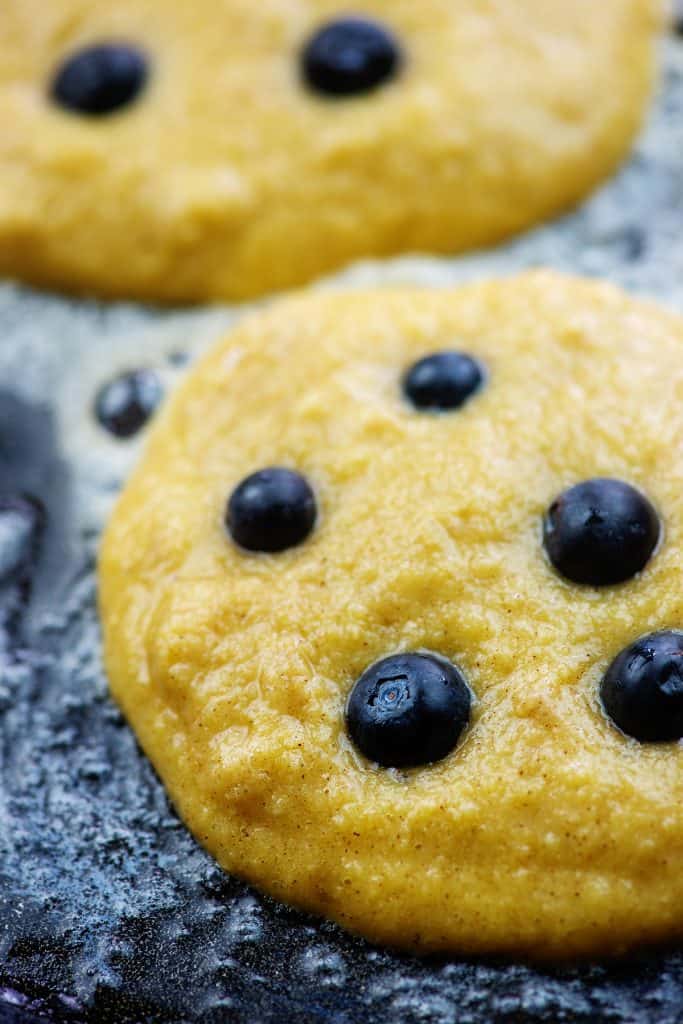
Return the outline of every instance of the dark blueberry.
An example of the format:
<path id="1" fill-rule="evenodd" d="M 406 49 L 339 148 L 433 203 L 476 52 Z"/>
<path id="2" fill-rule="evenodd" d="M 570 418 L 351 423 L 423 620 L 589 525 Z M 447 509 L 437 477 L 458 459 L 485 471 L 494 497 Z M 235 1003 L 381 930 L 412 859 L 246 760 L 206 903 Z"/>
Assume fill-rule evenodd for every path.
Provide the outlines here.
<path id="1" fill-rule="evenodd" d="M 403 389 L 406 397 L 417 409 L 431 411 L 451 411 L 459 408 L 482 387 L 484 375 L 481 365 L 467 354 L 454 351 L 444 351 L 427 356 L 416 363 L 405 373 L 403 380 Z"/>
<path id="2" fill-rule="evenodd" d="M 668 742 L 683 739 L 683 632 L 663 631 L 643 637 L 622 651 L 611 664 L 602 681 L 600 693 L 604 709 L 619 729 L 626 734 L 642 742 Z"/>
<path id="3" fill-rule="evenodd" d="M 368 759 L 385 767 L 412 767 L 428 764 L 442 759 L 454 749 L 469 720 L 471 703 L 470 691 L 459 669 L 447 660 L 433 655 L 409 653 L 386 658 L 367 669 L 355 684 L 347 703 L 346 718 L 348 731 L 355 745 Z"/>
<path id="4" fill-rule="evenodd" d="M 661 529 L 657 513 L 648 499 L 629 484 L 616 480 L 598 478 L 581 483 L 565 491 L 553 502 L 544 520 L 544 544 L 550 560 L 559 573 L 573 582 L 597 586 L 616 584 L 629 579 L 645 568 L 658 543 Z"/>
<path id="5" fill-rule="evenodd" d="M 52 84 L 52 95 L 54 100 L 66 109 L 86 115 L 105 115 L 116 111 L 133 102 L 144 88 L 148 75 L 147 59 L 143 53 L 131 46 L 119 43 L 94 45 L 81 50 L 69 57 L 58 70 Z"/>
<path id="6" fill-rule="evenodd" d="M 234 541 L 244 549 L 257 552 L 279 552 L 300 544 L 309 536 L 315 524 L 317 511 L 314 493 L 305 478 L 297 472 L 283 468 L 275 467 L 261 470 L 249 476 L 239 484 L 229 499 L 226 520 L 228 529 Z"/>
<path id="7" fill-rule="evenodd" d="M 157 374 L 150 370 L 142 369 L 121 374 L 101 389 L 96 398 L 95 408 L 96 416 L 103 427 L 116 436 L 122 438 L 129 438 L 140 430 L 157 408 L 163 396 L 163 390 Z"/>
<path id="8" fill-rule="evenodd" d="M 20 495 L 0 496 L 0 584 L 22 572 L 31 561 L 44 524 L 45 513 L 42 504 L 36 499 Z"/>
<path id="9" fill-rule="evenodd" d="M 318 30 L 306 44 L 302 57 L 304 77 L 309 86 L 321 93 L 334 96 L 346 96 L 371 91 L 392 77 L 397 71 L 402 57 L 396 42 L 386 28 L 374 22 L 358 18 L 344 18 L 329 23 Z"/>

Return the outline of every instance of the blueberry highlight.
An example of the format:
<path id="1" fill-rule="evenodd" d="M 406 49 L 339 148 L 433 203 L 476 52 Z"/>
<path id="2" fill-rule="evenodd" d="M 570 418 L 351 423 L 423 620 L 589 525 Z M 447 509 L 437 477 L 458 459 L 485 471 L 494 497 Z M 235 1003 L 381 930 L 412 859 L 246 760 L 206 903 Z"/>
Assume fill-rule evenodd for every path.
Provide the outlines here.
<path id="1" fill-rule="evenodd" d="M 641 638 L 621 652 L 610 665 L 601 683 L 600 695 L 604 710 L 618 728 L 627 735 L 641 742 L 670 742 L 683 739 L 683 632 L 661 631 Z"/>
<path id="2" fill-rule="evenodd" d="M 105 429 L 118 438 L 126 439 L 132 437 L 146 424 L 158 407 L 163 397 L 163 389 L 156 373 L 150 370 L 138 370 L 121 374 L 102 388 L 97 395 L 95 403 L 95 413 L 98 420 Z"/>
<path id="3" fill-rule="evenodd" d="M 408 653 L 386 658 L 367 669 L 355 684 L 348 701 L 346 711 L 347 730 L 356 747 L 367 759 L 385 767 L 405 768 L 426 765 L 443 759 L 454 749 L 469 721 L 471 706 L 471 694 L 462 673 L 454 664 L 435 655 Z"/>
<path id="4" fill-rule="evenodd" d="M 317 31 L 306 44 L 302 57 L 302 68 L 305 81 L 315 91 L 330 96 L 348 96 L 370 92 L 391 79 L 397 72 L 401 62 L 399 47 L 390 32 L 380 24 L 360 18 L 346 18 L 331 22 Z"/>
<path id="5" fill-rule="evenodd" d="M 480 364 L 469 355 L 455 351 L 445 351 L 426 356 L 408 369 L 403 379 L 403 387 L 404 395 L 415 408 L 421 411 L 444 412 L 458 410 L 482 387 L 484 380 L 484 372 Z"/>
<path id="6" fill-rule="evenodd" d="M 100 44 L 87 47 L 68 57 L 57 71 L 52 84 L 52 99 L 64 108 L 76 113 L 92 116 L 100 116 L 113 113 L 133 103 L 141 93 L 148 79 L 147 57 L 139 50 L 126 44 Z"/>
<path id="7" fill-rule="evenodd" d="M 307 481 L 301 474 L 285 468 L 274 467 L 261 470 L 251 475 L 241 482 L 230 497 L 226 515 L 226 525 L 233 540 L 242 548 L 254 552 L 277 553 L 298 545 L 307 539 L 314 527 L 317 515 L 315 495 Z"/>
<path id="8" fill-rule="evenodd" d="M 551 563 L 561 575 L 575 583 L 597 586 L 613 585 L 630 579 L 645 568 L 659 542 L 661 526 L 656 510 L 647 498 L 632 486 L 618 480 L 599 478 L 580 483 L 561 494 L 549 508 L 544 521 L 544 545 Z"/>

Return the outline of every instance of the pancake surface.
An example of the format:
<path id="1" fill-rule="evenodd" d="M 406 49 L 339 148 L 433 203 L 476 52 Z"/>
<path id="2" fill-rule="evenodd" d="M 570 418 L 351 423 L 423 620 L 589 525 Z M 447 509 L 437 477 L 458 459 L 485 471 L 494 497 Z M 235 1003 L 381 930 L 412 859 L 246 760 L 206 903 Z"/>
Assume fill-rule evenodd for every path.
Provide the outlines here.
<path id="1" fill-rule="evenodd" d="M 366 39 L 357 83 L 332 78 L 304 56 L 321 29 L 351 17 L 335 0 L 196 0 L 190 5 L 157 0 L 8 0 L 0 24 L 0 271 L 35 283 L 110 296 L 169 301 L 242 298 L 298 284 L 359 258 L 386 256 L 408 251 L 453 252 L 496 241 L 571 205 L 613 170 L 630 145 L 652 85 L 654 41 L 662 10 L 659 0 L 520 0 L 516 3 L 437 0 L 365 0 L 353 6 L 353 15 L 373 25 L 386 42 L 373 51 Z M 101 54 L 109 45 L 124 52 Z"/>
<path id="2" fill-rule="evenodd" d="M 164 410 L 105 536 L 101 557 L 101 602 L 110 685 L 188 826 L 224 866 L 285 901 L 322 913 L 378 942 L 417 949 L 561 956 L 609 951 L 683 934 L 683 751 L 678 744 L 637 743 L 616 730 L 599 705 L 599 684 L 614 656 L 646 633 L 683 627 L 683 455 L 683 326 L 678 319 L 607 286 L 543 272 L 447 291 L 380 291 L 296 297 L 246 320 L 200 363 Z M 473 695 L 472 720 L 456 748 L 437 764 L 400 771 L 374 767 L 353 747 L 344 722 L 345 706 L 356 679 L 382 657 L 410 651 L 432 651 L 458 665 Z M 542 520 L 554 497 L 578 481 L 614 477 L 646 494 L 662 525 L 661 541 L 642 571 L 623 584 L 600 587 L 573 585 L 556 572 L 543 551 Z M 311 532 L 286 551 L 264 555 L 238 548 L 224 525 L 227 500 L 248 474 L 278 464 L 304 475 L 315 495 L 319 514 Z M 421 356 L 454 347 L 471 354 L 486 370 L 484 385 L 460 409 L 436 415 L 412 407 L 401 392 L 401 376 Z"/>

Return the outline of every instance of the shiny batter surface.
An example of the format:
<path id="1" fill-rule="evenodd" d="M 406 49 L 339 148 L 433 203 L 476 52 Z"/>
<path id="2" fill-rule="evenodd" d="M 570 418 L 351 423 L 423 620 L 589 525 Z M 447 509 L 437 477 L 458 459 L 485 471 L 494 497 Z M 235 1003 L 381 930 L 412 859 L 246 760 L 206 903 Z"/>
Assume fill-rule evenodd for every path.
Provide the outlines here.
<path id="1" fill-rule="evenodd" d="M 452 291 L 378 291 L 298 297 L 246 320 L 202 361 L 161 414 L 144 458 L 115 511 L 101 552 L 101 604 L 111 687 L 189 827 L 223 865 L 281 899 L 326 915 L 378 942 L 415 949 L 514 953 L 543 957 L 620 951 L 634 943 L 683 935 L 683 752 L 678 745 L 641 745 L 622 736 L 602 714 L 596 693 L 601 676 L 616 653 L 644 632 L 683 626 L 682 543 L 683 323 L 610 287 L 542 271 Z M 394 652 L 425 648 L 458 662 L 477 700 L 466 741 L 441 763 L 402 774 L 372 767 L 351 748 L 342 719 L 345 701 L 356 678 L 375 660 Z M 571 585 L 556 575 L 542 553 L 541 518 L 552 498 L 568 485 L 592 476 L 614 476 L 638 486 L 654 501 L 665 530 L 660 548 L 642 575 L 625 584 L 598 590 Z M 298 468 L 316 489 L 321 512 L 315 532 L 301 547 L 276 555 L 245 554 L 232 543 L 222 523 L 227 496 L 245 475 L 270 463 Z M 427 352 L 455 346 L 474 354 L 489 369 L 487 387 L 456 414 L 418 414 L 402 400 L 398 379 L 405 367 Z"/>
<path id="2" fill-rule="evenodd" d="M 369 94 L 340 99 L 317 95 L 302 82 L 300 57 L 307 40 L 321 25 L 350 12 L 336 0 L 200 0 L 188 4 L 163 0 L 7 0 L 0 21 L 0 272 L 44 285 L 105 295 L 168 301 L 241 298 L 296 285 L 359 258 L 410 251 L 453 252 L 496 241 L 574 203 L 618 165 L 638 128 L 652 82 L 654 41 L 661 13 L 661 0 L 419 0 L 358 0 L 351 13 L 377 21 L 391 32 L 404 56 L 397 76 Z M 149 82 L 133 104 L 105 117 L 85 117 L 59 107 L 49 96 L 57 69 L 82 47 L 111 41 L 128 43 L 147 55 Z"/>

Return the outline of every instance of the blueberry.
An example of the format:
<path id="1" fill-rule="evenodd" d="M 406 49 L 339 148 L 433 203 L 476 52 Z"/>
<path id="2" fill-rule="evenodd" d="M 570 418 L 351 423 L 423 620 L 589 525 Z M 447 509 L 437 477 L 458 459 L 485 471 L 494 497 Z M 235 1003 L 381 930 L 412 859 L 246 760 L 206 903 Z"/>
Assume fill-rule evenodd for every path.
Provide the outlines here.
<path id="1" fill-rule="evenodd" d="M 455 351 L 444 351 L 424 357 L 408 369 L 403 379 L 403 389 L 406 397 L 418 410 L 437 411 L 451 411 L 459 408 L 482 387 L 484 379 L 484 373 L 479 363 L 467 354 Z"/>
<path id="2" fill-rule="evenodd" d="M 602 681 L 600 692 L 603 707 L 616 726 L 624 733 L 642 742 L 665 742 L 683 739 L 683 632 L 661 631 L 641 638 L 621 652 L 610 665 Z"/>
<path id="3" fill-rule="evenodd" d="M 102 388 L 96 397 L 95 412 L 100 424 L 111 433 L 120 438 L 129 438 L 138 432 L 155 411 L 163 396 L 163 390 L 157 374 L 150 370 L 143 369 L 121 374 Z"/>
<path id="4" fill-rule="evenodd" d="M 347 729 L 355 745 L 368 759 L 385 767 L 414 767 L 441 760 L 453 750 L 469 721 L 471 702 L 470 692 L 462 674 L 454 664 L 434 655 L 409 653 L 389 657 L 369 667 L 357 681 L 349 698 L 346 710 Z"/>
<path id="5" fill-rule="evenodd" d="M 226 524 L 233 539 L 238 545 L 249 551 L 275 553 L 299 545 L 309 536 L 315 524 L 317 512 L 314 493 L 305 478 L 297 472 L 284 468 L 274 467 L 261 470 L 249 476 L 238 485 L 229 499 L 226 518 Z"/>
<path id="6" fill-rule="evenodd" d="M 52 97 L 59 104 L 68 110 L 87 115 L 103 115 L 112 113 L 132 103 L 140 94 L 146 83 L 148 75 L 147 59 L 142 52 L 128 45 L 118 43 L 93 45 L 83 49 L 72 55 L 58 69 L 52 84 Z"/>
<path id="7" fill-rule="evenodd" d="M 560 574 L 575 583 L 602 586 L 619 583 L 629 579 L 645 568 L 659 541 L 661 530 L 658 514 L 648 499 L 631 485 L 617 480 L 599 478 L 583 482 L 562 493 L 551 505 L 544 520 L 544 544 L 551 562 Z"/>
<path id="8" fill-rule="evenodd" d="M 319 93 L 335 96 L 346 96 L 371 91 L 395 75 L 400 65 L 401 55 L 397 44 L 390 33 L 383 26 L 368 20 L 357 18 L 344 18 L 328 23 L 316 32 L 306 45 L 303 54 L 303 75 L 309 86 Z"/>

